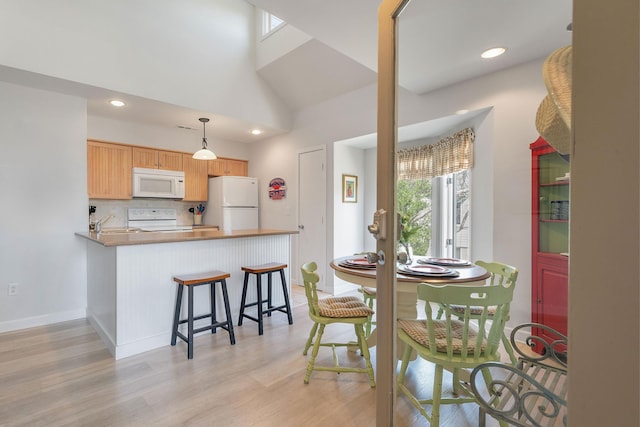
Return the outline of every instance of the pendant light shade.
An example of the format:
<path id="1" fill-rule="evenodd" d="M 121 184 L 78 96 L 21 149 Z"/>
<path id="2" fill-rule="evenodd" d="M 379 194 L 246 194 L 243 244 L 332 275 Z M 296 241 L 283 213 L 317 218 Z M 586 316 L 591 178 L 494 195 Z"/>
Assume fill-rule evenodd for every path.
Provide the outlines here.
<path id="1" fill-rule="evenodd" d="M 193 154 L 193 159 L 202 160 L 213 160 L 217 158 L 215 154 L 207 148 L 206 131 L 206 124 L 210 120 L 207 118 L 200 118 L 199 121 L 203 123 L 203 131 L 202 148 Z"/>

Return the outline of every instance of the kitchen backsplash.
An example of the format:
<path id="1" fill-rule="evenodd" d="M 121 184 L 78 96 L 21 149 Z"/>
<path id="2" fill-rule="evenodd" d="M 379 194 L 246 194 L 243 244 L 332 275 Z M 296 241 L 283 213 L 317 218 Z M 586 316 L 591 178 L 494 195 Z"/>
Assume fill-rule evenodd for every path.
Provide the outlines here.
<path id="1" fill-rule="evenodd" d="M 189 208 L 195 207 L 200 203 L 178 201 L 162 199 L 114 200 L 90 199 L 88 204 L 96 207 L 95 218 L 98 220 L 109 215 L 115 216 L 102 225 L 106 228 L 126 227 L 127 223 L 127 208 L 174 208 L 177 212 L 177 225 L 193 225 L 193 214 L 189 212 Z M 87 230 L 89 227 L 89 208 L 87 205 Z"/>

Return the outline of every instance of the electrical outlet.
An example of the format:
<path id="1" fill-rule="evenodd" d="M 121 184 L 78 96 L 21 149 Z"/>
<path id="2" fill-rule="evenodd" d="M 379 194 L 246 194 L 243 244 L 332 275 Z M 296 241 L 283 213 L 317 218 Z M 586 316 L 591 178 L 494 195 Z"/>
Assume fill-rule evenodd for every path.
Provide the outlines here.
<path id="1" fill-rule="evenodd" d="M 18 295 L 18 283 L 10 283 L 8 286 L 8 295 L 10 296 L 14 296 Z"/>

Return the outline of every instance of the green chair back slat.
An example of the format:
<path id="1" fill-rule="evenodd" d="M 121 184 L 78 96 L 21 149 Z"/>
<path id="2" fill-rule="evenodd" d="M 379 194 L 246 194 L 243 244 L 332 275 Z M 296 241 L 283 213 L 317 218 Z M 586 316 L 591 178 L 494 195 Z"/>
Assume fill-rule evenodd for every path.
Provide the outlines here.
<path id="1" fill-rule="evenodd" d="M 491 285 L 487 286 L 453 285 L 438 286 L 422 283 L 418 285 L 418 298 L 424 301 L 426 320 L 399 320 L 398 335 L 405 346 L 400 372 L 397 379 L 398 388 L 428 421 L 432 427 L 437 427 L 439 423 L 440 405 L 475 402 L 467 383 L 460 377 L 463 369 L 472 368 L 486 362 L 500 360 L 499 347 L 513 296 L 514 286 Z M 422 358 L 437 365 L 435 375 L 425 380 L 433 382 L 432 398 L 422 399 L 417 397 L 404 382 L 411 357 L 414 351 Z M 445 369 L 453 372 L 453 389 L 456 396 L 452 398 L 442 397 L 442 372 Z M 433 307 L 440 307 L 442 316 L 435 318 Z M 426 323 L 423 327 L 426 331 L 426 339 L 420 331 L 422 322 Z M 424 339 L 428 341 L 428 346 L 421 344 Z M 427 412 L 431 405 L 431 413 Z"/>

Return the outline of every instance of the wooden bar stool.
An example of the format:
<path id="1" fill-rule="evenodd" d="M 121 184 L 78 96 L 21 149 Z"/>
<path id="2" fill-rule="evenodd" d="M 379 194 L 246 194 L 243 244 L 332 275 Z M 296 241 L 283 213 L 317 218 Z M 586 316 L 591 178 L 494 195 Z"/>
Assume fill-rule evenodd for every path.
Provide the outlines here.
<path id="1" fill-rule="evenodd" d="M 187 343 L 188 347 L 188 359 L 193 359 L 193 338 L 194 334 L 207 330 L 211 330 L 215 334 L 218 327 L 224 329 L 229 333 L 231 345 L 235 345 L 235 339 L 226 284 L 226 278 L 230 278 L 230 274 L 220 271 L 210 271 L 204 273 L 174 276 L 173 280 L 178 283 L 178 286 L 172 332 L 171 345 L 175 346 L 178 337 Z M 195 286 L 210 284 L 210 313 L 199 315 L 194 317 L 193 308 L 194 297 L 193 294 Z M 222 321 L 218 321 L 216 314 L 216 289 L 215 285 L 220 283 L 225 308 L 226 320 Z M 188 289 L 188 315 L 186 319 L 180 320 L 180 316 L 183 292 L 185 285 Z M 204 318 L 211 318 L 211 324 L 194 330 L 193 324 L 194 320 L 206 319 Z M 186 336 L 179 331 L 179 324 L 188 323 L 188 334 Z"/>
<path id="2" fill-rule="evenodd" d="M 287 314 L 289 324 L 293 324 L 292 314 L 284 271 L 288 264 L 270 263 L 254 266 L 242 267 L 242 271 L 245 271 L 240 312 L 238 324 L 240 327 L 245 317 L 258 323 L 259 336 L 263 334 L 263 317 L 266 313 L 270 318 L 272 311 L 279 311 Z M 272 303 L 272 274 L 279 271 L 284 296 L 285 304 L 274 307 Z M 249 278 L 250 274 L 256 274 L 257 300 L 247 304 L 246 300 Z M 261 276 L 266 273 L 268 278 L 267 291 L 267 298 L 263 300 Z M 255 317 L 245 314 L 245 308 L 257 305 L 257 317 Z M 265 302 L 267 304 L 267 308 L 262 307 Z"/>

